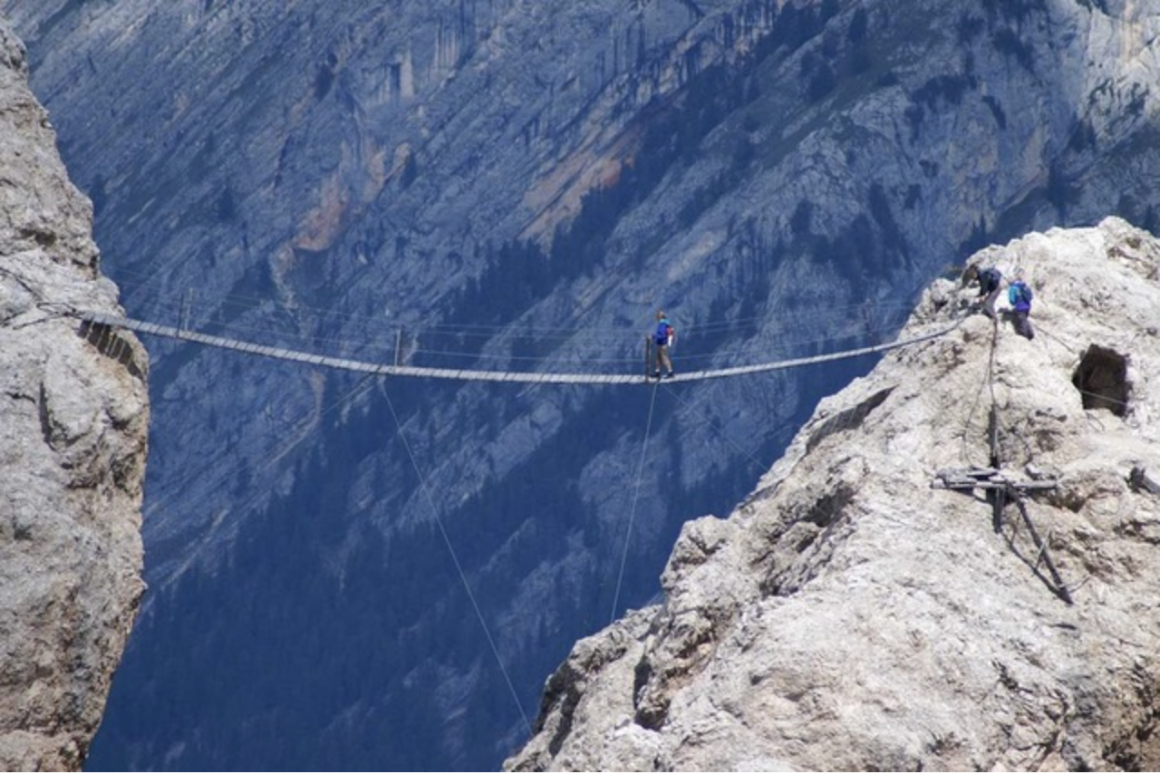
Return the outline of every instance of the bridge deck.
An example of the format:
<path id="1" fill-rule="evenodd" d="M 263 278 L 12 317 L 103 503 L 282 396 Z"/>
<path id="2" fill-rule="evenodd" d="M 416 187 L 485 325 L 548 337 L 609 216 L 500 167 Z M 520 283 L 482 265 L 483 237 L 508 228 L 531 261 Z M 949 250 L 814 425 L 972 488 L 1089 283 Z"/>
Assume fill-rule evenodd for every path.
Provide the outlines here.
<path id="1" fill-rule="evenodd" d="M 454 369 L 386 364 L 339 358 L 262 345 L 139 320 L 96 312 L 77 312 L 79 318 L 90 323 L 131 330 L 138 333 L 158 336 L 287 361 L 356 372 L 394 376 L 461 380 L 542 384 L 641 384 L 651 381 L 642 374 L 612 374 L 496 371 L 472 369 Z M 960 325 L 962 320 L 933 332 L 884 344 L 820 355 L 741 366 L 682 373 L 668 379 L 666 383 L 691 382 L 761 373 L 862 356 L 907 346 L 941 337 Z"/>

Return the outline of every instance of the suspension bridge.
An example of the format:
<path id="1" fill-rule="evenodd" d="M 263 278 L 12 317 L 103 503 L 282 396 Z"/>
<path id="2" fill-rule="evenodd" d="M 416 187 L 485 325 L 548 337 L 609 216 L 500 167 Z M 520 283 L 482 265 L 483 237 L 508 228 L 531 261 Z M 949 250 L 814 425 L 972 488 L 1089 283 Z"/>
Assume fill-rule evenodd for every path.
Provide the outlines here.
<path id="1" fill-rule="evenodd" d="M 514 371 L 443 368 L 369 362 L 270 346 L 126 317 L 91 311 L 75 310 L 72 314 L 87 325 L 130 330 L 136 333 L 161 337 L 280 360 L 340 370 L 376 375 L 452 380 L 538 384 L 597 384 L 614 385 L 647 383 L 655 381 L 644 374 L 575 373 L 543 371 Z M 933 331 L 876 345 L 811 356 L 777 360 L 746 365 L 686 372 L 666 379 L 666 383 L 702 381 L 755 374 L 859 357 L 900 348 L 939 338 L 961 325 L 961 319 Z"/>
<path id="2" fill-rule="evenodd" d="M 266 345 L 251 341 L 206 333 L 192 329 L 183 321 L 175 327 L 113 314 L 70 309 L 64 313 L 82 322 L 82 330 L 93 341 L 107 342 L 113 329 L 118 329 L 289 362 L 371 375 L 467 381 L 544 384 L 603 385 L 660 384 L 643 373 L 592 373 L 584 372 L 487 370 L 475 368 L 441 368 L 401 364 L 396 352 L 394 363 L 372 362 Z M 789 358 L 736 366 L 691 371 L 674 376 L 664 382 L 695 382 L 764 373 L 865 356 L 919 344 L 945 336 L 960 326 L 965 318 L 961 317 L 925 331 L 878 344 L 810 356 Z M 533 734 L 533 728 L 458 554 L 432 491 L 407 438 L 404 427 L 389 396 L 384 390 L 400 439 L 417 477 L 420 489 L 430 510 L 494 658 L 528 734 Z M 629 548 L 646 465 L 658 390 L 653 388 L 649 406 L 618 570 L 609 621 L 617 617 L 621 591 L 629 558 Z"/>

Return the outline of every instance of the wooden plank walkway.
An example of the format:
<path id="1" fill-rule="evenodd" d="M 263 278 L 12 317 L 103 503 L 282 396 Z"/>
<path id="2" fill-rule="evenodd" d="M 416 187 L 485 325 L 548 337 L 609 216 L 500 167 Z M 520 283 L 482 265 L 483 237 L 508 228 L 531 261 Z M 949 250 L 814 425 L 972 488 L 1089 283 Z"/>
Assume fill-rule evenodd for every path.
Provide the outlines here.
<path id="1" fill-rule="evenodd" d="M 541 372 L 517 372 L 408 366 L 345 359 L 262 345 L 124 317 L 89 311 L 78 311 L 74 314 L 80 319 L 94 325 L 102 325 L 275 359 L 341 370 L 390 376 L 478 381 L 542 384 L 641 384 L 655 382 L 641 374 L 608 374 Z M 678 374 L 664 383 L 691 382 L 748 375 L 858 357 L 899 348 L 939 338 L 961 325 L 961 319 L 952 324 L 930 333 L 879 345 L 814 356 Z"/>

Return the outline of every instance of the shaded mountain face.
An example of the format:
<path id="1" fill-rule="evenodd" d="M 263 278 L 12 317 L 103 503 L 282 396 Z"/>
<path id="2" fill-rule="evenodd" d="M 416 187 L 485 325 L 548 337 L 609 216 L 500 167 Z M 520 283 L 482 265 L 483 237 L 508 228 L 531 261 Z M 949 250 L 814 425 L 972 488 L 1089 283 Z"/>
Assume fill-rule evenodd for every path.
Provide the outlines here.
<path id="1" fill-rule="evenodd" d="M 1069 0 L 874 2 L 587 0 L 558 7 L 536 2 L 102 2 L 0 0 L 29 45 L 35 86 L 59 126 L 63 155 L 96 207 L 96 236 L 132 315 L 301 349 L 430 365 L 639 371 L 652 314 L 663 305 L 678 329 L 678 369 L 775 359 L 874 343 L 898 329 L 929 279 L 986 242 L 1057 223 L 1094 222 L 1111 211 L 1148 226 L 1154 217 L 1156 22 L 1139 4 Z M 538 687 L 574 641 L 658 592 L 655 580 L 683 521 L 728 510 L 751 489 L 819 399 L 870 367 L 868 361 L 679 389 L 595 390 L 378 382 L 153 342 L 154 433 L 145 525 L 151 591 L 90 763 L 115 768 L 493 768 L 527 736 Z"/>
<path id="2" fill-rule="evenodd" d="M 506 767 L 517 770 L 1154 770 L 1160 762 L 1154 689 L 1160 679 L 1160 614 L 1153 603 L 1159 580 L 1155 561 L 1160 527 L 1160 240 L 1111 217 L 1095 228 L 1048 231 L 980 252 L 977 262 L 1023 278 L 1033 291 L 1031 341 L 1016 334 L 1005 298 L 996 325 L 979 313 L 963 317 L 978 289 L 938 279 L 924 297 L 906 329 L 911 336 L 961 323 L 942 337 L 890 353 L 871 373 L 822 403 L 756 491 L 727 520 L 708 517 L 686 523 L 662 576 L 665 599 L 582 641 L 548 682 L 535 737 Z M 998 480 L 1022 489 L 983 489 Z"/>
<path id="3" fill-rule="evenodd" d="M 149 414 L 146 383 L 147 353 L 132 335 L 102 329 L 79 337 L 75 320 L 62 314 L 70 305 L 117 313 L 116 287 L 100 276 L 89 201 L 70 183 L 56 148 L 53 128 L 29 89 L 26 51 L 9 26 L 0 21 L 0 387 L 0 771 L 79 770 L 95 734 L 143 592 L 141 511 Z"/>

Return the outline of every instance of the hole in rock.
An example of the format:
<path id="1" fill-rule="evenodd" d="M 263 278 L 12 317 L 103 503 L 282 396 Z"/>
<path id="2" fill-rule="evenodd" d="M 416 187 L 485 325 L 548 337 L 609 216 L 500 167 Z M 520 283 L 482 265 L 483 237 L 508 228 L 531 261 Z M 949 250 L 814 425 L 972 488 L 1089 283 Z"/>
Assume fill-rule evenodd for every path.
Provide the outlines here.
<path id="1" fill-rule="evenodd" d="M 1073 384 L 1081 393 L 1084 409 L 1106 409 L 1118 416 L 1124 416 L 1128 409 L 1129 386 L 1127 380 L 1127 357 L 1112 350 L 1092 344 L 1086 351 L 1073 375 Z"/>

